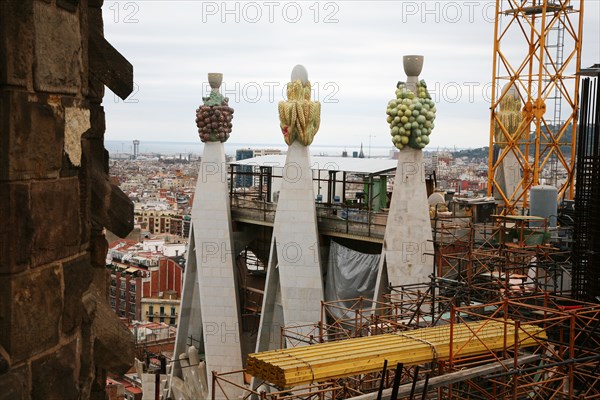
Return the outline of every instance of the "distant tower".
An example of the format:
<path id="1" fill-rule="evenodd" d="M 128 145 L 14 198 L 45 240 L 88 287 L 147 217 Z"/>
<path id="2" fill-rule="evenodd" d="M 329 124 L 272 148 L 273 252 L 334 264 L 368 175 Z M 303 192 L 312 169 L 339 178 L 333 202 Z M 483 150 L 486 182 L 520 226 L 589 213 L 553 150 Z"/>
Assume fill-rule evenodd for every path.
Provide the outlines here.
<path id="1" fill-rule="evenodd" d="M 139 147 L 140 141 L 138 140 L 133 140 L 133 159 L 137 159 L 137 158 L 139 154 Z"/>
<path id="2" fill-rule="evenodd" d="M 238 165 L 235 167 L 235 171 L 237 174 L 235 178 L 235 187 L 246 188 L 253 186 L 254 182 L 254 177 L 252 176 L 253 168 L 251 165 Z M 249 149 L 236 149 L 236 161 L 252 158 L 255 156 L 253 149 L 247 148 Z"/>
<path id="3" fill-rule="evenodd" d="M 361 141 L 361 145 L 360 152 L 358 158 L 365 158 L 363 150 L 363 145 Z"/>

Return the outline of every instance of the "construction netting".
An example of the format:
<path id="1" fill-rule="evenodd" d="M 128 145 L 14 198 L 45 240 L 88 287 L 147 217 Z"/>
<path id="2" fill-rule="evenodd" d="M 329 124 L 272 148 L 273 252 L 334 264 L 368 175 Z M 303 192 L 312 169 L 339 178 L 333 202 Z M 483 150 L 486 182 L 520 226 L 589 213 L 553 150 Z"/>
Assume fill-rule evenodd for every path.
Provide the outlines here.
<path id="1" fill-rule="evenodd" d="M 327 268 L 326 285 L 326 301 L 337 301 L 362 297 L 369 300 L 373 298 L 380 259 L 380 254 L 369 254 L 358 252 L 333 241 L 331 243 Z M 350 309 L 356 301 L 350 300 L 345 302 L 341 301 L 340 305 Z M 345 312 L 342 308 L 332 311 L 341 314 Z M 338 318 L 346 317 L 343 315 L 334 315 Z"/>

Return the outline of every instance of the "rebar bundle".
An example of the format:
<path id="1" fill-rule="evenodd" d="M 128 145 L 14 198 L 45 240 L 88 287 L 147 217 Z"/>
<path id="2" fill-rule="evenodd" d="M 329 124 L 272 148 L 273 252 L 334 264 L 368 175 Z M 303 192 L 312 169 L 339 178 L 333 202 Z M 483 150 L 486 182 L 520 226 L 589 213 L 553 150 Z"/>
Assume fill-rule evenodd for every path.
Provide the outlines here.
<path id="1" fill-rule="evenodd" d="M 578 134 L 577 165 L 574 228 L 573 267 L 573 279 L 572 290 L 575 297 L 582 300 L 595 301 L 600 294 L 600 258 L 598 252 L 600 248 L 600 117 L 600 90 L 598 90 L 598 79 L 585 78 L 582 83 L 581 103 Z"/>

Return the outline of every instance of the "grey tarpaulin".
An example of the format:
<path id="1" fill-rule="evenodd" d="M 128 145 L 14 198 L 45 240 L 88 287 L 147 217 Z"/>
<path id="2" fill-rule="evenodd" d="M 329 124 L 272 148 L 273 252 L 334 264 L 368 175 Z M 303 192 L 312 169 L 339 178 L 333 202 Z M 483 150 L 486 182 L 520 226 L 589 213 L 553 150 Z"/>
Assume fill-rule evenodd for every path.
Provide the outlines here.
<path id="1" fill-rule="evenodd" d="M 354 299 L 361 297 L 371 300 L 373 297 L 380 258 L 380 254 L 371 254 L 361 253 L 331 241 L 328 264 L 326 282 L 326 301 L 334 301 L 350 299 Z M 343 310 L 335 308 L 330 311 L 338 318 L 349 318 L 354 315 L 343 315 Z M 350 309 L 354 302 L 350 301 L 339 304 Z M 363 309 L 365 305 L 370 305 L 363 303 Z"/>

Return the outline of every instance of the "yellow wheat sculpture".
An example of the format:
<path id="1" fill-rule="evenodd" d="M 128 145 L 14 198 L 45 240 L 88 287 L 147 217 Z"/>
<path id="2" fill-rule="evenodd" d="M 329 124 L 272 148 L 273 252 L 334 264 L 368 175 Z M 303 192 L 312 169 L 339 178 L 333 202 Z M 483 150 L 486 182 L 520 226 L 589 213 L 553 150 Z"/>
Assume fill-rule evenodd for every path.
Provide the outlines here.
<path id="1" fill-rule="evenodd" d="M 320 126 L 320 112 L 321 106 L 319 101 L 311 102 L 311 85 L 308 81 L 303 85 L 300 80 L 296 80 L 288 84 L 287 93 L 288 100 L 279 102 L 278 107 L 280 121 L 280 125 L 286 144 L 291 145 L 296 139 L 305 146 L 310 145 Z"/>
<path id="2" fill-rule="evenodd" d="M 524 132 L 521 127 L 521 130 L 517 136 L 517 134 L 524 119 L 522 110 L 521 109 L 522 104 L 518 92 L 510 90 L 500 102 L 498 118 L 512 139 L 518 141 L 527 141 L 527 136 L 529 132 Z M 498 122 L 495 122 L 495 139 L 499 146 L 499 147 L 504 148 L 510 139 L 501 128 Z"/>

